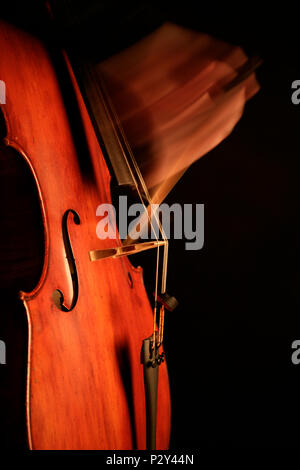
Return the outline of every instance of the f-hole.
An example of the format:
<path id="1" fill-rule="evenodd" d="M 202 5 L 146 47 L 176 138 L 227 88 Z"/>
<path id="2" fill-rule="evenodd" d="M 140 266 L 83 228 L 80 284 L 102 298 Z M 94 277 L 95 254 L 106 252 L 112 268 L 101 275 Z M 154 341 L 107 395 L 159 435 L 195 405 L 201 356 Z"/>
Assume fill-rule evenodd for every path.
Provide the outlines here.
<path id="1" fill-rule="evenodd" d="M 68 217 L 70 213 L 73 215 L 73 220 L 76 225 L 80 225 L 80 219 L 78 214 L 72 209 L 68 209 L 64 214 L 62 221 L 62 232 L 65 250 L 68 263 L 73 286 L 73 298 L 71 304 L 69 308 L 65 305 L 64 300 L 64 296 L 62 292 L 58 289 L 55 290 L 52 295 L 55 305 L 61 310 L 65 312 L 69 312 L 74 309 L 78 299 L 78 278 L 75 261 L 73 254 L 69 236 L 68 231 Z"/>

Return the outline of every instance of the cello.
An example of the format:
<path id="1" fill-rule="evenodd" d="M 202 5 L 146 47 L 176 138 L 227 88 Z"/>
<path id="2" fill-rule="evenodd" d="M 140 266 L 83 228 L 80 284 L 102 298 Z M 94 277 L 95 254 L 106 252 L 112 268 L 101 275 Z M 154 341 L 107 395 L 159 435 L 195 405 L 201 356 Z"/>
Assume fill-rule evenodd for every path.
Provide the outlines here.
<path id="1" fill-rule="evenodd" d="M 147 190 L 130 155 L 121 130 L 114 125 L 113 115 L 107 114 L 108 104 L 88 70 L 83 72 L 91 94 L 101 94 L 101 109 L 94 112 L 105 147 L 100 145 L 98 136 L 70 63 L 66 55 L 61 58 L 62 66 L 58 74 L 52 57 L 39 40 L 2 22 L 1 27 L 1 50 L 5 51 L 1 58 L 0 71 L 8 91 L 6 103 L 2 108 L 6 126 L 5 145 L 15 149 L 26 161 L 34 177 L 38 191 L 43 220 L 45 240 L 45 255 L 42 275 L 35 289 L 30 292 L 21 292 L 21 297 L 26 309 L 29 331 L 26 404 L 28 441 L 31 449 L 94 449 L 167 448 L 170 434 L 170 396 L 166 364 L 161 353 L 164 307 L 174 308 L 165 292 L 167 243 L 122 244 L 120 240 L 100 240 L 96 235 L 96 206 L 111 203 L 109 172 L 103 151 L 114 155 L 114 165 L 119 169 L 122 155 L 126 159 L 119 176 L 134 184 L 142 199 L 150 200 Z M 144 288 L 141 269 L 133 268 L 126 255 L 142 250 L 156 247 L 158 254 L 161 244 L 165 249 L 161 293 L 156 287 L 154 316 Z M 160 309 L 159 329 L 156 328 L 156 311 Z M 125 367 L 131 380 L 124 379 L 123 371 Z M 140 361 L 141 349 L 143 366 Z"/>

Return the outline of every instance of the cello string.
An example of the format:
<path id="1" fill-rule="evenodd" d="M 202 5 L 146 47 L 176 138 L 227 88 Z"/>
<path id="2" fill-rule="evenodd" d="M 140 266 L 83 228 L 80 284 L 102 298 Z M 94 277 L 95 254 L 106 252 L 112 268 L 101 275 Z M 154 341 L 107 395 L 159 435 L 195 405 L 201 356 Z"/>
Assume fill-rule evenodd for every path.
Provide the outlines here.
<path id="1" fill-rule="evenodd" d="M 138 179 L 138 182 L 135 176 L 119 138 L 118 139 L 123 156 L 126 162 L 140 199 L 144 208 L 144 213 L 146 213 L 150 227 L 153 228 L 152 217 L 154 215 L 155 220 L 165 243 L 163 267 L 162 280 L 162 285 L 161 289 L 164 294 L 166 287 L 166 280 L 167 266 L 168 248 L 167 250 L 168 241 L 162 226 L 156 212 L 152 213 L 152 209 L 151 198 L 141 172 L 133 155 L 132 151 L 112 102 L 107 91 L 103 80 L 101 79 L 102 94 L 104 94 L 109 106 L 109 110 L 113 117 L 112 124 L 114 126 L 116 122 L 119 132 L 120 132 Z M 154 305 L 153 332 L 153 342 L 154 356 L 155 358 L 156 342 L 156 328 L 157 306 L 159 267 L 159 245 L 157 245 L 157 249 L 155 282 Z M 150 205 L 150 215 L 145 205 L 139 186 L 139 183 Z M 162 338 L 162 314 L 164 313 L 164 309 L 160 308 L 159 333 L 159 338 Z M 157 243 L 158 241 L 158 236 L 154 227 L 153 231 Z"/>
<path id="2" fill-rule="evenodd" d="M 152 199 L 149 192 L 139 167 L 136 161 L 132 151 L 131 147 L 125 134 L 120 120 L 115 110 L 112 102 L 106 89 L 104 80 L 102 78 L 101 83 L 102 87 L 109 104 L 111 112 L 113 115 L 114 119 L 121 134 L 129 156 L 136 173 L 137 177 L 148 202 L 151 208 L 152 203 Z M 122 151 L 123 155 L 128 167 L 135 184 L 138 191 L 139 196 L 142 202 L 144 207 L 145 207 L 140 191 L 139 191 L 137 182 L 130 165 L 126 154 L 120 142 L 120 147 Z M 153 214 L 157 224 L 162 235 L 163 240 L 166 242 L 167 238 L 158 218 L 155 210 Z M 148 220 L 152 228 L 153 226 L 151 220 L 152 216 L 150 217 L 148 213 Z M 156 234 L 156 230 L 154 229 L 155 238 L 158 241 Z"/>
<path id="3" fill-rule="evenodd" d="M 118 134 L 116 131 L 116 136 L 121 150 L 125 161 L 127 165 L 138 194 L 140 200 L 144 208 L 144 213 L 146 213 L 150 226 L 152 227 L 151 217 L 148 212 L 142 196 L 139 183 L 147 199 L 151 206 L 151 199 L 148 190 L 144 181 L 142 175 L 136 162 L 134 157 L 129 143 L 124 132 L 122 125 L 118 116 L 114 108 L 114 106 L 106 89 L 105 84 L 103 79 L 99 75 L 99 79 L 101 79 L 101 83 L 100 83 L 103 95 L 107 101 L 109 108 L 108 112 L 112 117 L 112 124 L 115 128 L 117 126 L 126 147 L 127 152 L 130 157 L 132 163 L 136 173 L 136 176 L 135 176 L 126 154 L 118 136 Z M 154 229 L 155 240 L 158 241 L 158 238 Z M 138 185 L 137 177 L 139 181 Z"/>
<path id="4" fill-rule="evenodd" d="M 153 328 L 153 337 L 152 344 L 153 352 L 153 356 L 155 359 L 156 349 L 156 326 L 157 308 L 157 304 L 158 284 L 158 280 L 159 260 L 159 244 L 157 247 L 156 270 L 155 283 L 155 293 L 154 297 L 155 297 L 154 309 Z"/>
<path id="5" fill-rule="evenodd" d="M 153 214 L 163 239 L 165 243 L 164 247 L 164 251 L 161 286 L 161 293 L 165 293 L 166 291 L 167 270 L 168 258 L 168 240 L 155 210 L 152 215 L 152 200 L 145 182 L 139 167 L 134 157 L 133 153 L 118 116 L 110 99 L 110 106 L 125 144 L 138 178 L 139 182 L 150 205 L 150 215 L 144 204 L 143 205 L 147 214 L 148 220 L 151 227 L 153 229 L 152 216 Z M 156 322 L 157 310 L 158 277 L 159 269 L 159 247 L 158 245 L 157 250 L 156 274 L 155 279 L 154 321 L 153 332 L 153 341 L 154 349 L 156 344 L 155 337 Z M 164 307 L 162 304 L 160 310 L 158 342 L 161 344 L 163 339 L 164 319 Z M 122 148 L 122 152 L 126 161 L 132 176 L 133 174 L 126 155 Z M 156 234 L 156 230 L 154 229 L 154 234 L 157 242 L 158 238 Z M 137 186 L 136 178 L 133 178 L 136 185 Z M 139 196 L 141 200 L 140 191 Z"/>
<path id="6" fill-rule="evenodd" d="M 168 242 L 164 247 L 163 267 L 162 270 L 162 287 L 161 289 L 162 293 L 165 293 L 166 289 L 167 272 L 168 252 Z M 162 344 L 163 340 L 164 328 L 164 324 L 165 308 L 163 304 L 160 309 L 160 316 L 159 337 L 159 344 Z"/>

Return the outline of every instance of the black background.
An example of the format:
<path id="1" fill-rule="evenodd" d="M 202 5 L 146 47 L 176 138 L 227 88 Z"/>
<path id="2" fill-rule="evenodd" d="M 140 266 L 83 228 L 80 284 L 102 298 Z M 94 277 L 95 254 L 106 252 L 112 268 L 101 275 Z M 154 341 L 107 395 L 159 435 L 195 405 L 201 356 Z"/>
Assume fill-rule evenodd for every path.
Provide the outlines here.
<path id="1" fill-rule="evenodd" d="M 134 42 L 167 20 L 208 33 L 242 47 L 250 55 L 257 54 L 265 61 L 256 74 L 262 90 L 246 105 L 243 117 L 229 137 L 216 148 L 193 165 L 169 195 L 166 202 L 205 203 L 205 239 L 203 249 L 197 252 L 184 250 L 184 241 L 171 241 L 167 288 L 179 299 L 180 307 L 166 318 L 165 348 L 167 354 L 172 396 L 172 431 L 170 448 L 175 449 L 298 447 L 300 440 L 300 366 L 291 364 L 292 341 L 300 338 L 300 273 L 299 174 L 300 170 L 299 131 L 300 106 L 293 105 L 291 99 L 291 82 L 300 78 L 297 37 L 299 16 L 294 7 L 284 6 L 262 10 L 261 4 L 242 2 L 236 7 L 214 5 L 209 8 L 201 2 L 161 2 L 73 1 L 74 18 L 61 16 L 56 29 L 49 27 L 39 2 L 8 4 L 2 15 L 53 42 L 61 42 L 73 51 L 78 50 L 98 59 L 104 58 Z M 22 418 L 21 393 L 17 391 L 21 381 L 21 369 L 14 360 L 6 366 L 5 376 L 1 365 L 2 383 L 10 387 L 1 397 L 2 414 L 6 429 L 2 428 L 2 445 L 22 448 L 22 432 L 16 431 L 15 424 Z M 20 332 L 11 341 L 16 355 L 24 353 L 26 345 Z M 145 281 L 151 283 L 154 274 L 147 269 L 148 258 L 145 254 Z M 2 326 L 7 324 L 8 307 L 2 309 Z M 16 312 L 9 322 L 17 321 L 22 332 L 22 322 Z"/>

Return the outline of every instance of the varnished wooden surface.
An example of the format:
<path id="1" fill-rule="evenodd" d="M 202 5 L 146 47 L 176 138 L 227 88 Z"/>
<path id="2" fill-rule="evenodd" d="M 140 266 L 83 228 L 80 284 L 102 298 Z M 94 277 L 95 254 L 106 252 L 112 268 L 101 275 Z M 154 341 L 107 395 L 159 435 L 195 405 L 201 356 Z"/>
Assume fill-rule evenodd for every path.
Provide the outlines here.
<path id="1" fill-rule="evenodd" d="M 58 81 L 51 61 L 43 46 L 26 34 L 1 23 L 0 28 L 0 71 L 7 88 L 7 103 L 2 107 L 7 127 L 6 145 L 15 148 L 24 158 L 32 170 L 38 188 L 43 218 L 45 238 L 45 259 L 41 279 L 33 291 L 22 295 L 26 309 L 29 328 L 27 402 L 27 425 L 29 444 L 32 449 L 118 449 L 145 448 L 145 412 L 143 376 L 140 354 L 142 340 L 152 333 L 152 312 L 144 289 L 141 270 L 134 269 L 127 259 L 108 259 L 93 263 L 89 260 L 88 253 L 90 249 L 102 249 L 113 246 L 117 241 L 98 240 L 96 236 L 96 209 L 99 204 L 110 201 L 109 176 L 105 163 L 78 91 L 73 96 L 68 74 Z M 73 293 L 69 269 L 66 261 L 61 228 L 63 213 L 72 208 L 79 214 L 81 225 L 75 225 L 70 216 L 68 226 L 79 279 L 79 293 L 77 305 L 71 312 L 62 312 L 53 303 L 52 292 L 59 288 L 64 294 L 66 303 L 70 305 Z M 170 403 L 167 370 L 165 364 L 160 367 L 157 448 L 167 448 L 170 430 Z M 61 90 L 66 87 L 70 94 L 63 99 Z M 133 280 L 133 289 L 128 281 L 128 272 Z"/>

